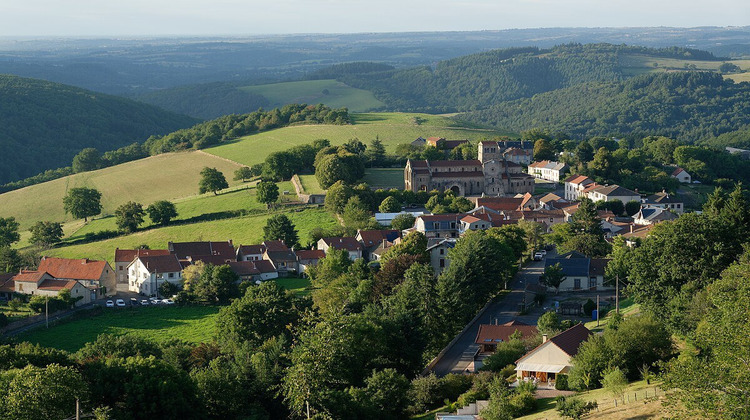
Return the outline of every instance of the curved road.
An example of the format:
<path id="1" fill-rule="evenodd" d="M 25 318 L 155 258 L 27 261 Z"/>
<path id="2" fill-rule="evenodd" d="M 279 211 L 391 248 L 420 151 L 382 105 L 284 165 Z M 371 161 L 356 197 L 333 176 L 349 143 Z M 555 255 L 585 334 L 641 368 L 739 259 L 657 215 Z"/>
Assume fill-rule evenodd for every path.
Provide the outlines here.
<path id="1" fill-rule="evenodd" d="M 499 301 L 493 302 L 487 309 L 459 338 L 445 353 L 431 370 L 440 377 L 450 373 L 463 373 L 472 361 L 479 346 L 474 344 L 480 324 L 490 324 L 496 321 L 501 324 L 516 319 L 522 320 L 530 324 L 536 324 L 537 316 L 518 316 L 518 309 L 524 298 L 524 290 L 526 282 L 530 284 L 538 283 L 539 276 L 543 275 L 544 261 L 534 261 L 518 272 L 510 286 L 511 292 Z"/>

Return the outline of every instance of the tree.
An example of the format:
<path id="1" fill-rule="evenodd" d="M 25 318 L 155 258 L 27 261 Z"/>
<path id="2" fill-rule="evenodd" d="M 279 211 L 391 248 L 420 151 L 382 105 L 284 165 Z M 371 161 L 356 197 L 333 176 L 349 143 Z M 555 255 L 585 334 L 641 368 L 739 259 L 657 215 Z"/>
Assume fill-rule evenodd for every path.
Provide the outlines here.
<path id="1" fill-rule="evenodd" d="M 128 232 L 134 232 L 144 221 L 143 216 L 144 218 L 145 212 L 141 204 L 133 202 L 128 202 L 118 207 L 115 211 L 116 222 L 119 229 Z"/>
<path id="2" fill-rule="evenodd" d="M 233 180 L 237 181 L 241 180 L 243 182 L 255 176 L 252 169 L 250 167 L 244 166 L 235 171 Z"/>
<path id="3" fill-rule="evenodd" d="M 366 227 L 371 217 L 371 214 L 369 210 L 359 197 L 355 196 L 349 199 L 342 213 L 342 218 L 346 227 L 356 229 L 362 229 Z"/>
<path id="4" fill-rule="evenodd" d="M 555 151 L 551 144 L 547 140 L 542 138 L 535 141 L 534 145 L 533 152 L 534 159 L 538 161 L 547 160 L 555 160 L 556 156 Z"/>
<path id="5" fill-rule="evenodd" d="M 18 231 L 19 227 L 19 223 L 15 219 L 14 217 L 8 217 L 6 218 L 0 217 L 0 247 L 8 247 L 12 244 L 20 240 L 20 235 Z"/>
<path id="6" fill-rule="evenodd" d="M 604 374 L 602 381 L 602 386 L 615 398 L 621 397 L 628 383 L 624 373 L 617 367 L 615 367 Z"/>
<path id="7" fill-rule="evenodd" d="M 374 371 L 365 381 L 366 387 L 362 389 L 351 389 L 350 392 L 362 410 L 375 418 L 384 419 L 397 419 L 404 418 L 404 413 L 408 403 L 407 394 L 410 384 L 407 378 L 392 368 L 388 368 L 381 371 Z"/>
<path id="8" fill-rule="evenodd" d="M 179 291 L 179 287 L 173 283 L 169 282 L 170 281 L 166 281 L 159 285 L 158 290 L 159 294 L 163 297 L 171 298 L 173 296 Z"/>
<path id="9" fill-rule="evenodd" d="M 63 231 L 62 224 L 58 222 L 43 221 L 39 221 L 30 228 L 31 235 L 30 242 L 37 245 L 47 247 L 55 243 L 60 242 L 64 234 Z"/>
<path id="10" fill-rule="evenodd" d="M 282 240 L 287 246 L 292 247 L 297 246 L 299 240 L 298 233 L 294 225 L 288 217 L 284 214 L 278 214 L 269 218 L 263 229 L 264 235 L 264 240 Z"/>
<path id="11" fill-rule="evenodd" d="M 575 150 L 575 155 L 579 163 L 585 164 L 589 162 L 593 159 L 594 153 L 593 148 L 590 143 L 586 141 L 581 141 L 578 145 Z"/>
<path id="12" fill-rule="evenodd" d="M 719 67 L 720 72 L 725 74 L 729 73 L 740 72 L 741 68 L 735 64 L 727 62 L 723 62 Z"/>
<path id="13" fill-rule="evenodd" d="M 555 312 L 551 311 L 550 312 L 546 312 L 542 315 L 540 317 L 537 322 L 537 327 L 538 331 L 542 334 L 546 334 L 549 336 L 553 335 L 560 331 L 561 327 L 559 316 Z"/>
<path id="14" fill-rule="evenodd" d="M 325 204 L 325 208 L 329 211 L 337 214 L 341 214 L 350 198 L 354 195 L 353 189 L 349 185 L 342 181 L 338 181 L 329 187 L 326 193 Z"/>
<path id="15" fill-rule="evenodd" d="M 150 218 L 154 224 L 164 225 L 169 224 L 170 221 L 178 216 L 176 208 L 174 204 L 165 200 L 160 200 L 149 205 L 146 210 Z"/>
<path id="16" fill-rule="evenodd" d="M 544 274 L 540 278 L 541 283 L 549 287 L 555 288 L 557 294 L 559 291 L 559 287 L 566 277 L 563 272 L 561 265 L 558 263 L 550 266 L 545 267 Z"/>
<path id="17" fill-rule="evenodd" d="M 377 136 L 370 144 L 366 151 L 366 155 L 371 167 L 381 166 L 385 161 L 386 154 L 386 150 L 381 140 Z"/>
<path id="18" fill-rule="evenodd" d="M 204 167 L 200 173 L 201 178 L 199 182 L 199 194 L 203 194 L 207 192 L 213 192 L 216 196 L 218 191 L 229 187 L 229 186 L 222 172 L 215 168 Z"/>
<path id="19" fill-rule="evenodd" d="M 625 212 L 628 217 L 630 217 L 634 215 L 640 211 L 641 207 L 641 203 L 637 201 L 633 200 L 631 200 L 625 204 Z"/>
<path id="20" fill-rule="evenodd" d="M 341 149 L 338 153 L 323 155 L 320 159 L 316 158 L 315 169 L 315 174 L 320 186 L 324 189 L 326 189 L 338 181 L 342 181 L 351 184 L 360 179 L 364 176 L 364 164 L 362 158 L 358 155 L 350 153 Z"/>
<path id="21" fill-rule="evenodd" d="M 378 209 L 380 213 L 397 213 L 401 211 L 401 204 L 396 198 L 392 196 L 387 196 L 381 203 Z"/>
<path id="22" fill-rule="evenodd" d="M 271 181 L 262 180 L 256 184 L 257 197 L 258 202 L 266 204 L 268 208 L 269 207 L 278 200 L 279 194 L 279 190 L 277 184 Z"/>
<path id="23" fill-rule="evenodd" d="M 239 293 L 237 285 L 239 279 L 229 265 L 213 266 L 209 264 L 205 266 L 197 282 L 191 283 L 191 289 L 195 296 L 204 301 L 221 304 L 227 303 L 232 298 L 238 297 Z"/>
<path id="24" fill-rule="evenodd" d="M 82 187 L 78 187 L 76 188 L 71 188 L 63 199 L 64 209 L 66 213 L 70 213 L 74 218 L 83 218 L 86 223 L 88 217 L 92 217 L 101 213 L 102 206 L 100 201 L 101 199 L 101 194 L 98 190 Z"/>
<path id="25" fill-rule="evenodd" d="M 401 231 L 413 227 L 416 220 L 414 216 L 408 213 L 405 213 L 395 216 L 391 222 L 391 228 Z"/>
<path id="26" fill-rule="evenodd" d="M 74 157 L 72 163 L 72 168 L 75 173 L 85 172 L 95 170 L 101 168 L 103 162 L 99 151 L 94 148 L 85 148 Z"/>
<path id="27" fill-rule="evenodd" d="M 612 353 L 603 336 L 597 335 L 591 335 L 589 339 L 581 344 L 577 354 L 573 357 L 571 362 L 573 367 L 569 374 L 568 378 L 569 386 L 573 389 L 580 390 L 593 389 L 598 387 L 602 378 L 603 373 L 612 365 Z"/>
<path id="28" fill-rule="evenodd" d="M 30 365 L 22 369 L 5 373 L 6 384 L 7 388 L 0 392 L 4 394 L 0 401 L 0 412 L 5 418 L 22 420 L 43 419 L 58 419 L 67 418 L 74 414 L 77 398 L 85 403 L 88 399 L 88 386 L 76 369 L 55 364 L 51 364 L 43 368 Z"/>
<path id="29" fill-rule="evenodd" d="M 588 413 L 597 408 L 597 401 L 584 401 L 578 398 L 573 398 L 561 396 L 556 398 L 556 409 L 561 416 L 565 418 L 569 418 L 573 420 L 579 420 Z"/>

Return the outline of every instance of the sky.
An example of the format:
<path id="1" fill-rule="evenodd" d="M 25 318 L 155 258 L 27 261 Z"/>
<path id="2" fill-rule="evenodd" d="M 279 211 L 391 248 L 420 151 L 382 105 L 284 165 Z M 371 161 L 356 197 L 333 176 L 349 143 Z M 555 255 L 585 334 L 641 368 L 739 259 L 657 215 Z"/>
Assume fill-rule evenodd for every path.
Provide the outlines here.
<path id="1" fill-rule="evenodd" d="M 750 26 L 750 1 L 746 0 L 444 0 L 179 0 L 0 0 L 0 36 L 108 36 L 197 35 L 242 35 L 308 33 L 339 33 L 494 30 L 520 28 L 563 27 L 634 27 L 657 26 L 689 27 L 704 26 Z"/>

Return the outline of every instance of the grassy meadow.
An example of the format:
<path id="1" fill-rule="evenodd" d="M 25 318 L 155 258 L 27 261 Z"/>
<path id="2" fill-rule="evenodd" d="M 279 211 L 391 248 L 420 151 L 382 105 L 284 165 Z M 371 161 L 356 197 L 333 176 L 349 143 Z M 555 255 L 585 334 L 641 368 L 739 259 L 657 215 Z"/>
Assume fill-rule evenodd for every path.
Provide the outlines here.
<path id="1" fill-rule="evenodd" d="M 357 138 L 367 144 L 377 137 L 383 142 L 389 152 L 393 152 L 397 144 L 408 143 L 419 137 L 441 136 L 450 139 L 465 139 L 476 140 L 509 134 L 504 132 L 481 128 L 467 128 L 448 118 L 436 115 L 403 113 L 367 113 L 363 114 L 353 114 L 353 125 L 300 125 L 287 127 L 242 137 L 236 141 L 204 150 L 208 153 L 250 166 L 264 161 L 269 154 L 301 144 L 312 143 L 315 139 L 327 138 L 333 145 L 340 145 L 353 138 Z"/>
<path id="2" fill-rule="evenodd" d="M 703 70 L 718 71 L 719 66 L 724 62 L 722 61 L 691 60 L 671 58 L 654 57 L 638 54 L 624 54 L 620 61 L 623 66 L 624 72 L 628 75 L 635 75 L 650 72 L 670 70 L 684 70 L 686 65 L 693 65 L 699 70 Z M 737 65 L 744 70 L 750 69 L 750 60 L 731 60 L 730 62 Z M 732 77 L 730 75 L 724 77 Z"/>
<path id="3" fill-rule="evenodd" d="M 323 194 L 325 191 L 320 186 L 316 177 L 314 174 L 310 174 L 306 175 L 299 175 L 300 181 L 304 189 L 307 194 Z"/>
<path id="4" fill-rule="evenodd" d="M 20 224 L 20 230 L 26 230 L 37 221 L 49 221 L 66 222 L 73 221 L 71 216 L 64 213 L 62 200 L 70 187 L 90 187 L 98 189 L 102 194 L 103 215 L 112 214 L 118 206 L 129 201 L 135 201 L 146 205 L 161 199 L 173 200 L 197 194 L 198 190 L 199 172 L 206 166 L 215 167 L 224 173 L 230 185 L 237 185 L 240 181 L 232 181 L 234 171 L 241 165 L 199 151 L 163 154 L 99 170 L 77 174 L 55 180 L 0 194 L 0 217 L 14 216 Z"/>
<path id="5" fill-rule="evenodd" d="M 147 245 L 152 249 L 166 249 L 168 241 L 220 241 L 233 240 L 234 245 L 258 243 L 262 241 L 263 228 L 271 214 L 266 213 L 227 219 L 189 224 L 168 226 L 156 229 L 146 230 L 127 235 L 90 243 L 55 248 L 45 251 L 45 255 L 68 258 L 81 258 L 86 257 L 92 259 L 113 261 L 116 248 L 133 248 L 143 245 Z M 299 232 L 300 241 L 303 245 L 310 239 L 309 234 L 314 227 L 330 228 L 337 225 L 336 220 L 323 209 L 306 209 L 302 211 L 292 211 L 286 213 Z"/>
<path id="6" fill-rule="evenodd" d="M 27 341 L 47 347 L 56 348 L 70 352 L 76 352 L 88 342 L 94 341 L 99 334 L 113 334 L 117 335 L 132 334 L 160 342 L 175 338 L 194 343 L 211 341 L 214 337 L 216 317 L 220 308 L 216 306 L 173 306 L 105 308 L 103 314 L 69 321 L 64 321 L 48 329 L 38 328 L 22 334 L 17 337 L 19 341 Z"/>
<path id="7" fill-rule="evenodd" d="M 343 83 L 332 80 L 318 80 L 300 81 L 248 86 L 238 88 L 244 91 L 262 95 L 271 102 L 269 108 L 281 107 L 291 103 L 324 104 L 333 108 L 347 107 L 352 112 L 364 112 L 384 106 L 382 102 L 375 98 L 372 92 L 351 87 Z"/>
<path id="8" fill-rule="evenodd" d="M 369 168 L 365 170 L 365 175 L 363 181 L 370 185 L 372 187 L 378 189 L 380 188 L 385 189 L 389 189 L 393 188 L 402 189 L 404 188 L 404 168 Z"/>

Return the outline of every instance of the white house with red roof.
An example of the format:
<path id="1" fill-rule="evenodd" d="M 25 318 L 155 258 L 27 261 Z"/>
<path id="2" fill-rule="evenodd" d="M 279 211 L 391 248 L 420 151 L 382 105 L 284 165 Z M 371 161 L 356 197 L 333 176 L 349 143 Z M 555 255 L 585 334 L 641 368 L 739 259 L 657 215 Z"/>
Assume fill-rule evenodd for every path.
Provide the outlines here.
<path id="1" fill-rule="evenodd" d="M 554 386 L 557 375 L 568 374 L 572 366 L 571 360 L 578 352 L 581 344 L 586 341 L 592 334 L 583 324 L 579 323 L 549 339 L 544 334 L 541 344 L 516 361 L 517 380 L 522 381 L 533 381 L 541 387 Z"/>
<path id="2" fill-rule="evenodd" d="M 45 271 L 36 270 L 38 271 L 23 270 L 14 276 L 8 281 L 13 283 L 15 293 L 29 295 L 34 295 L 54 297 L 58 296 L 59 292 L 64 289 L 69 289 L 71 298 L 78 299 L 76 306 L 84 305 L 89 303 L 96 298 L 95 292 L 75 280 L 63 279 L 57 279 Z"/>
<path id="3" fill-rule="evenodd" d="M 672 178 L 676 178 L 680 183 L 690 183 L 692 182 L 692 178 L 690 174 L 685 170 L 682 168 L 677 167 L 673 172 L 671 175 Z"/>
<path id="4" fill-rule="evenodd" d="M 115 252 L 115 260 L 116 282 L 118 291 L 129 291 L 128 280 L 128 273 L 127 266 L 134 261 L 136 257 L 142 256 L 165 255 L 169 255 L 171 251 L 167 250 L 137 249 L 121 249 L 117 248 Z"/>
<path id="5" fill-rule="evenodd" d="M 570 176 L 564 181 L 565 185 L 565 199 L 569 201 L 574 201 L 578 200 L 583 193 L 584 189 L 590 184 L 594 184 L 594 180 L 586 176 L 582 175 L 575 174 Z"/>

